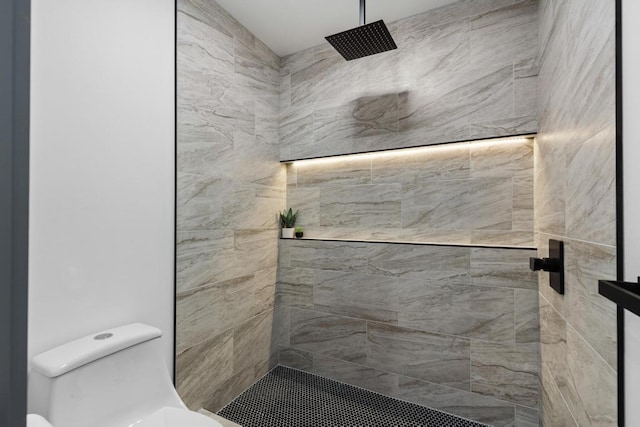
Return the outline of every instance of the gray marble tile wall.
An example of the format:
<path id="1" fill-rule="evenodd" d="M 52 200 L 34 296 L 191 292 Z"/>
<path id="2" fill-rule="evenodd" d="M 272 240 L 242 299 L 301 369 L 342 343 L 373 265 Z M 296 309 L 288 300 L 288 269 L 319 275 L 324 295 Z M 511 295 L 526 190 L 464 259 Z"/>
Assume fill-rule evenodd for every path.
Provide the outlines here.
<path id="1" fill-rule="evenodd" d="M 346 64 L 327 46 L 313 48 L 280 60 L 213 1 L 183 0 L 179 1 L 178 52 L 178 389 L 189 407 L 215 410 L 250 384 L 273 363 L 277 344 L 280 362 L 497 425 L 536 425 L 539 401 L 545 425 L 615 425 L 615 307 L 597 295 L 596 279 L 615 276 L 614 77 L 614 0 L 540 1 L 506 0 L 464 1 L 389 25 L 401 48 L 394 52 Z M 536 240 L 542 256 L 549 236 L 567 241 L 567 294 L 561 298 L 542 285 L 539 292 L 523 267 L 523 251 L 321 242 L 283 242 L 276 299 L 277 222 L 274 213 L 283 208 L 285 197 L 302 209 L 301 222 L 312 236 L 318 229 L 336 237 L 531 244 L 531 180 L 516 167 L 524 157 L 506 157 L 497 169 L 495 157 L 438 154 L 438 162 L 404 161 L 401 169 L 389 159 L 289 173 L 286 193 L 284 172 L 276 160 L 411 146 L 452 140 L 536 132 L 535 213 Z M 458 225 L 448 213 L 483 209 L 474 197 L 464 198 L 469 187 L 493 208 Z M 541 391 L 536 389 L 538 318 L 541 326 Z M 454 194 L 448 206 L 434 206 L 431 194 Z"/>
<path id="2" fill-rule="evenodd" d="M 287 205 L 300 210 L 297 225 L 303 227 L 306 237 L 419 242 L 464 243 L 533 246 L 533 197 L 533 140 L 524 140 L 515 142 L 484 143 L 467 143 L 434 147 L 418 150 L 398 151 L 333 159 L 292 163 L 287 167 Z"/>
<path id="3" fill-rule="evenodd" d="M 614 279 L 616 274 L 615 139 L 615 0 L 540 0 L 539 91 L 540 126 L 535 151 L 535 220 L 537 246 L 541 255 L 546 256 L 548 238 L 564 239 L 566 254 L 566 280 L 564 297 L 557 295 L 547 285 L 548 279 L 544 273 L 540 277 L 540 293 L 542 414 L 546 426 L 617 426 L 616 308 L 614 304 L 597 294 L 597 279 Z"/>
<path id="4" fill-rule="evenodd" d="M 538 0 L 463 0 L 437 9 L 389 24 L 390 31 L 399 46 L 398 50 L 346 63 L 328 43 L 282 58 L 281 112 L 280 119 L 281 159 L 287 160 L 429 144 L 441 142 L 537 132 L 537 69 L 534 65 L 537 52 Z"/>
<path id="5" fill-rule="evenodd" d="M 528 270 L 528 257 L 535 254 L 534 250 L 377 243 L 367 243 L 303 240 L 281 240 L 276 299 L 276 340 L 281 364 L 302 369 L 379 392 L 498 426 L 529 426 L 538 424 L 539 392 L 539 333 L 537 276 Z"/>
<path id="6" fill-rule="evenodd" d="M 178 155 L 177 230 L 177 388 L 185 403 L 193 410 L 204 408 L 215 412 L 265 373 L 276 361 L 276 348 L 272 336 L 276 275 L 278 226 L 276 213 L 285 207 L 285 170 L 279 163 L 278 126 L 280 75 L 280 59 L 212 0 L 178 0 Z"/>

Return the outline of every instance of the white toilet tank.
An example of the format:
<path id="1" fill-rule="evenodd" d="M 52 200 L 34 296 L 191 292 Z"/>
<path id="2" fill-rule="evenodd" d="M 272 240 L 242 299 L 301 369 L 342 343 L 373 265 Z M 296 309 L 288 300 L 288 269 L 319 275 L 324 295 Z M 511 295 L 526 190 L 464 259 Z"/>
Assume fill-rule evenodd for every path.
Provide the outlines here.
<path id="1" fill-rule="evenodd" d="M 161 349 L 161 330 L 142 324 L 132 324 L 79 339 L 41 354 L 32 359 L 31 385 L 34 398 L 33 407 L 35 411 L 49 420 L 54 426 L 67 427 L 116 427 L 129 426 L 164 407 L 186 409 L 173 387 Z"/>

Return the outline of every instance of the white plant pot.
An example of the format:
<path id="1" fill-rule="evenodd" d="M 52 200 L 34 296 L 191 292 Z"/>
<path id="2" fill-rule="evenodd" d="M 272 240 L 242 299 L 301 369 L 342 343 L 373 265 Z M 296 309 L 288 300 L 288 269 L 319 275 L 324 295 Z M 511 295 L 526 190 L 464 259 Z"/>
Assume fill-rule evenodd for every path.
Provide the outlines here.
<path id="1" fill-rule="evenodd" d="M 282 228 L 282 237 L 284 238 L 293 239 L 295 236 L 295 228 Z"/>

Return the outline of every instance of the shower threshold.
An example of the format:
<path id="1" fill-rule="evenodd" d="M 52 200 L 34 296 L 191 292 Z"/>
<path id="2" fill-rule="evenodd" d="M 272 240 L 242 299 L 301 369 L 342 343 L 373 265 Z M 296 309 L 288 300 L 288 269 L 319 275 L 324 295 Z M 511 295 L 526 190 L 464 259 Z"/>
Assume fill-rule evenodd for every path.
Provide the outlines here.
<path id="1" fill-rule="evenodd" d="M 368 426 L 404 427 L 488 427 L 486 425 L 422 406 L 389 397 L 360 388 L 294 369 L 282 366 L 277 366 L 217 413 L 221 416 L 245 427 L 360 427 Z"/>

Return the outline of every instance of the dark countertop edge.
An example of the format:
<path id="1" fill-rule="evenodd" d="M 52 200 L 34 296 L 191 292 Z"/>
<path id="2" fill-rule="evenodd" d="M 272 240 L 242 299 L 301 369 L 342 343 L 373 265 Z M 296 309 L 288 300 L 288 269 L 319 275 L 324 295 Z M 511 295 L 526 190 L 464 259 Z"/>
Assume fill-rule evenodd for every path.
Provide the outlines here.
<path id="1" fill-rule="evenodd" d="M 534 138 L 537 136 L 537 132 L 530 132 L 528 133 L 507 135 L 482 138 L 438 142 L 431 144 L 420 144 L 411 146 L 403 147 L 384 148 L 378 150 L 358 151 L 347 153 L 337 154 L 333 154 L 321 156 L 308 157 L 289 159 L 282 159 L 278 161 L 283 164 L 309 160 L 313 160 L 331 158 L 343 157 L 366 154 L 379 153 L 390 151 L 398 151 L 419 148 L 431 147 L 444 145 L 494 141 L 506 139 L 521 138 Z"/>
<path id="2" fill-rule="evenodd" d="M 336 238 L 292 238 L 292 239 L 280 237 L 280 240 L 305 241 L 315 241 L 336 242 L 359 243 L 384 244 L 416 245 L 419 246 L 434 246 L 451 247 L 472 248 L 495 249 L 523 250 L 532 251 L 536 251 L 537 247 L 523 246 L 495 245 L 481 244 L 448 243 L 436 242 L 421 242 L 401 241 L 379 240 L 338 239 Z"/>
<path id="3" fill-rule="evenodd" d="M 610 281 L 608 280 L 599 280 L 598 289 L 599 294 L 613 302 L 619 306 L 639 316 L 640 316 L 640 283 Z"/>

